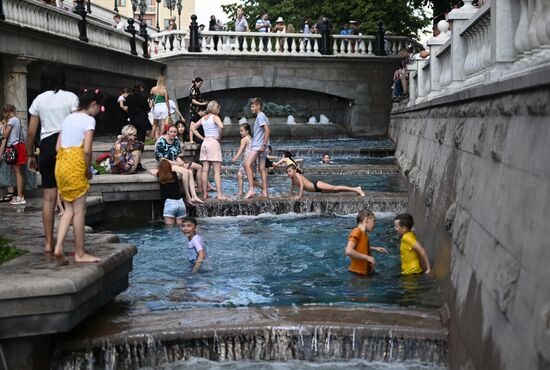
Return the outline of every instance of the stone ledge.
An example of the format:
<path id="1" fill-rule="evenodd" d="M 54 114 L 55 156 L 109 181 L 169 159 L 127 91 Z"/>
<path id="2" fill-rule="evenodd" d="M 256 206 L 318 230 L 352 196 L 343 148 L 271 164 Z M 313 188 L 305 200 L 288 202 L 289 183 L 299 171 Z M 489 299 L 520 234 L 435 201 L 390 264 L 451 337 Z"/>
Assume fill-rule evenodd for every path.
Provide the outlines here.
<path id="1" fill-rule="evenodd" d="M 122 363 L 135 348 L 163 357 L 163 353 L 169 352 L 173 355 L 165 361 L 174 361 L 200 344 L 201 352 L 195 355 L 220 361 L 241 359 L 260 360 L 273 360 L 272 355 L 293 359 L 321 360 L 325 355 L 343 359 L 380 357 L 375 360 L 394 361 L 413 359 L 442 364 L 447 363 L 447 344 L 448 330 L 442 324 L 438 310 L 397 309 L 388 307 L 380 308 L 365 308 L 316 306 L 312 307 L 218 308 L 208 309 L 190 309 L 174 312 L 150 313 L 130 318 L 119 315 L 101 315 L 78 330 L 60 337 L 56 350 L 56 365 L 72 363 L 73 359 L 88 359 L 89 363 L 100 364 L 107 353 Z M 276 342 L 285 342 L 284 346 L 278 347 Z M 148 365 L 147 358 L 140 365 Z M 409 350 L 402 350 L 406 345 Z"/>
<path id="2" fill-rule="evenodd" d="M 308 195 L 297 201 L 288 196 L 273 198 L 260 198 L 223 201 L 212 199 L 208 201 L 203 205 L 199 205 L 189 209 L 189 215 L 197 217 L 235 216 L 242 215 L 252 216 L 265 213 L 278 214 L 295 213 L 346 214 L 355 213 L 364 208 L 369 208 L 375 212 L 402 212 L 407 209 L 408 197 L 406 193 L 369 192 L 365 198 L 350 194 L 342 195 Z"/>
<path id="3" fill-rule="evenodd" d="M 41 219 L 41 199 L 28 199 L 26 207 L 16 207 L 5 204 L 0 205 L 0 233 L 13 241 L 14 245 L 30 252 L 22 256 L 0 265 L 0 278 L 3 282 L 0 286 L 0 339 L 22 337 L 63 332 L 68 331 L 128 287 L 128 274 L 132 269 L 132 258 L 138 252 L 134 246 L 127 244 L 119 244 L 117 235 L 110 234 L 94 234 L 87 226 L 86 235 L 86 248 L 103 260 L 99 263 L 90 264 L 74 263 L 74 257 L 56 258 L 51 255 L 43 253 L 44 237 Z M 88 197 L 87 202 L 90 207 L 103 207 L 102 197 Z M 66 242 L 66 253 L 73 249 L 72 233 L 70 229 Z"/>

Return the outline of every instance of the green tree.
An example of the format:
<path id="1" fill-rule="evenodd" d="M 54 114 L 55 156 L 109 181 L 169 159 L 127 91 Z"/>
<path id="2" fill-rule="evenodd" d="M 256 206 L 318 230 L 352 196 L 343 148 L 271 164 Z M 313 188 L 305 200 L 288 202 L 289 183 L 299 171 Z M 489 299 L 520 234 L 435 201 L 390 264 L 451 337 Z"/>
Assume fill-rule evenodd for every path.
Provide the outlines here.
<path id="1" fill-rule="evenodd" d="M 411 36 L 416 37 L 421 29 L 429 25 L 431 21 L 427 16 L 423 8 L 429 0 L 349 0 L 345 1 L 323 0 L 284 0 L 280 1 L 272 0 L 246 0 L 239 4 L 230 4 L 221 7 L 231 20 L 235 18 L 237 6 L 242 6 L 252 30 L 255 21 L 267 10 L 272 21 L 280 16 L 284 18 L 286 23 L 292 23 L 297 31 L 301 29 L 307 16 L 315 23 L 319 16 L 327 16 L 333 25 L 333 32 L 339 31 L 348 20 L 356 20 L 359 24 L 360 31 L 364 34 L 373 34 L 376 30 L 376 21 L 382 20 L 386 30 L 394 34 Z M 228 24 L 229 29 L 233 26 Z"/>

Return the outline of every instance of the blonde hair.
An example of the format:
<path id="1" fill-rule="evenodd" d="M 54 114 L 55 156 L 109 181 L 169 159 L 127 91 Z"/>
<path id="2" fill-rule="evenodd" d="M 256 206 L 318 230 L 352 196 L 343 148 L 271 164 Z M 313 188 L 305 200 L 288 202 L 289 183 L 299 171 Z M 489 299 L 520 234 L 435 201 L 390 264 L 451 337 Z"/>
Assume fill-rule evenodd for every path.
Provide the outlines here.
<path id="1" fill-rule="evenodd" d="M 157 86 L 160 87 L 166 88 L 166 77 L 164 75 L 160 75 L 158 78 L 157 82 Z"/>
<path id="2" fill-rule="evenodd" d="M 220 113 L 220 106 L 218 102 L 214 100 L 213 100 L 209 102 L 206 109 L 206 113 L 209 114 L 216 114 L 216 115 Z"/>
<path id="3" fill-rule="evenodd" d="M 126 125 L 122 128 L 121 133 L 124 136 L 132 135 L 133 134 L 137 134 L 137 130 L 133 125 L 129 124 L 127 125 Z"/>

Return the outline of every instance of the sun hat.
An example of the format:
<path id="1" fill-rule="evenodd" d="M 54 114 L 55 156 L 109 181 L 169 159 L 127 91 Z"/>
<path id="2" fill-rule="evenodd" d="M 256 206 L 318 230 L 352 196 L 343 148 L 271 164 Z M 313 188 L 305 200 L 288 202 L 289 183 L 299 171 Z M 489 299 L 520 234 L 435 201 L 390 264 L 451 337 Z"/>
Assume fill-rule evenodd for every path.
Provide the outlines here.
<path id="1" fill-rule="evenodd" d="M 278 17 L 276 21 L 276 23 L 284 23 L 284 21 L 282 17 Z"/>

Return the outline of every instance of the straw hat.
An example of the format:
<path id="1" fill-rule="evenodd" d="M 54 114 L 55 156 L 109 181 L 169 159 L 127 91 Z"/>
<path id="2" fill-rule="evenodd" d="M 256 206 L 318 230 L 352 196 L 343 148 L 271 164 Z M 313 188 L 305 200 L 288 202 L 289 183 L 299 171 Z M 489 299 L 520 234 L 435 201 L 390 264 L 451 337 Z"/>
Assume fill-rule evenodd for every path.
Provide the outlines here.
<path id="1" fill-rule="evenodd" d="M 276 21 L 276 23 L 284 23 L 284 21 L 282 17 L 278 17 Z"/>

